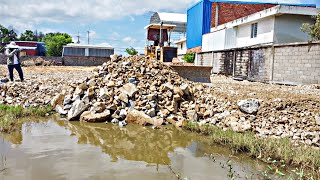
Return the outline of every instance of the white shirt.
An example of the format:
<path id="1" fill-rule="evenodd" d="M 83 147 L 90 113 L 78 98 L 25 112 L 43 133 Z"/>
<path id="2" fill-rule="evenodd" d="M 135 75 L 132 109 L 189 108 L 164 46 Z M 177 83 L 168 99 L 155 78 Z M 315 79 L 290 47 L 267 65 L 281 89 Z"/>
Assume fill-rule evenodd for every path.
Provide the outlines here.
<path id="1" fill-rule="evenodd" d="M 19 64 L 18 59 L 16 54 L 14 54 L 14 65 Z"/>

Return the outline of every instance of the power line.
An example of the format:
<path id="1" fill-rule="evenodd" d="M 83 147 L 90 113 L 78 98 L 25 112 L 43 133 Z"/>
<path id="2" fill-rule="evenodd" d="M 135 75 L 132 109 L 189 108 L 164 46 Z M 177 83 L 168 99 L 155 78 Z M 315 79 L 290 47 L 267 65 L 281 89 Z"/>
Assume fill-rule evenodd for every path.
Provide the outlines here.
<path id="1" fill-rule="evenodd" d="M 77 43 L 80 44 L 80 36 L 78 31 L 78 36 L 76 36 L 78 39 Z"/>
<path id="2" fill-rule="evenodd" d="M 88 44 L 90 44 L 90 31 L 89 30 L 87 31 L 88 35 Z"/>

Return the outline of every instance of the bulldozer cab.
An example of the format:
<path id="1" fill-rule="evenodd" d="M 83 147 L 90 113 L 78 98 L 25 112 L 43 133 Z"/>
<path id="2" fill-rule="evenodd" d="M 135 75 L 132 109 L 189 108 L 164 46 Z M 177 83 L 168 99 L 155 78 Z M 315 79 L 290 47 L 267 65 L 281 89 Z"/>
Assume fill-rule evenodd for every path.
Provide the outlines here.
<path id="1" fill-rule="evenodd" d="M 163 62 L 172 62 L 173 58 L 177 57 L 177 48 L 175 47 L 171 47 L 170 40 L 172 30 L 177 26 L 175 25 L 164 24 L 160 23 L 161 24 L 151 24 L 145 27 L 147 31 L 147 37 L 145 51 L 145 55 L 154 58 Z"/>

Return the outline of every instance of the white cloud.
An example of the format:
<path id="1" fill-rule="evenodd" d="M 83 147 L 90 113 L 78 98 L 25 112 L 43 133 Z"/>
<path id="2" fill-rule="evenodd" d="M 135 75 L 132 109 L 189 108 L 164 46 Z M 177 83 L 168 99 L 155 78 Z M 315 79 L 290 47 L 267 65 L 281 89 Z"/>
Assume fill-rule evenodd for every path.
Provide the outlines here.
<path id="1" fill-rule="evenodd" d="M 8 26 L 8 25 L 19 26 L 19 28 L 31 28 L 35 24 L 46 22 L 47 23 L 56 23 L 70 21 L 81 23 L 86 22 L 91 22 L 95 20 L 112 20 L 125 17 L 133 21 L 134 20 L 133 15 L 140 15 L 150 11 L 161 11 L 182 12 L 186 12 L 186 8 L 199 0 L 196 0 L 137 0 L 103 0 L 105 1 L 97 0 L 84 0 L 80 1 L 70 0 L 45 0 L 47 1 L 39 0 L 27 0 L 23 1 L 23 9 L 21 4 L 21 0 L 0 0 L 0 15 L 1 23 Z"/>
<path id="2" fill-rule="evenodd" d="M 45 34 L 54 32 L 58 32 L 60 31 L 56 29 L 46 28 L 41 28 L 36 30 L 39 32 L 41 32 Z M 30 29 L 35 29 L 33 28 L 27 28 Z"/>
<path id="3" fill-rule="evenodd" d="M 91 38 L 97 37 L 97 33 L 96 32 L 91 30 L 90 32 L 89 30 L 89 34 Z"/>
<path id="4" fill-rule="evenodd" d="M 124 38 L 123 37 L 122 41 L 127 44 L 132 46 L 134 44 L 136 44 L 134 43 L 138 41 L 137 40 L 131 37 L 128 36 Z"/>
<path id="5" fill-rule="evenodd" d="M 108 43 L 102 43 L 98 44 L 95 45 L 99 46 L 112 47 L 112 45 Z"/>
<path id="6" fill-rule="evenodd" d="M 111 37 L 113 39 L 117 39 L 121 37 L 119 33 L 117 32 L 112 32 Z"/>

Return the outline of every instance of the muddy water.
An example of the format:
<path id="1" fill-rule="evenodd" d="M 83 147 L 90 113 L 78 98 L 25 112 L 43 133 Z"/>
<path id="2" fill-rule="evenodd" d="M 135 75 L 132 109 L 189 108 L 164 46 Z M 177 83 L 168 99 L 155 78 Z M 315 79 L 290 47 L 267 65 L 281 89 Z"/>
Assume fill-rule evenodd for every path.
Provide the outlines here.
<path id="1" fill-rule="evenodd" d="M 158 130 L 132 125 L 122 129 L 116 126 L 101 124 L 88 124 L 84 123 L 49 120 L 49 121 L 38 123 L 27 123 L 23 125 L 21 133 L 0 136 L 0 180 L 27 179 L 37 180 L 66 179 L 78 180 L 81 179 L 128 179 L 132 180 L 151 179 L 177 179 L 177 175 L 184 179 L 230 179 L 234 176 L 238 179 L 260 179 L 259 173 L 265 169 L 265 165 L 257 161 L 250 160 L 250 158 L 240 156 L 232 157 L 227 149 L 208 145 L 206 138 L 193 133 L 188 132 L 169 127 Z M 208 153 L 212 154 L 213 159 L 207 156 Z"/>

